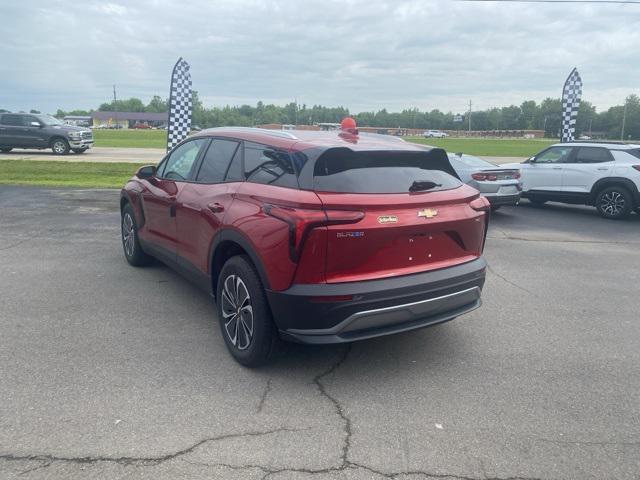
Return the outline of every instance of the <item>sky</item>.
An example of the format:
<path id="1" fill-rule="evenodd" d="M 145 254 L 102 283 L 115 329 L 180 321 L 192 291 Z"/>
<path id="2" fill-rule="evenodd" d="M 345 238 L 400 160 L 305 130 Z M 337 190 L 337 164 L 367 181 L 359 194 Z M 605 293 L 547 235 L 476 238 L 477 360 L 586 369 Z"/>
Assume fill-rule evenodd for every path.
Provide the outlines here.
<path id="1" fill-rule="evenodd" d="M 548 3 L 373 0 L 188 0 L 81 0 L 1 0 L 0 5 L 0 107 L 14 111 L 36 109 L 45 112 L 95 108 L 113 98 L 113 83 L 119 98 L 140 97 L 146 104 L 155 93 L 167 98 L 171 69 L 180 55 L 190 63 L 193 82 L 205 106 L 255 104 L 259 101 L 283 105 L 296 99 L 300 104 L 348 107 L 353 112 L 410 108 L 464 112 L 470 100 L 476 110 L 560 96 L 564 81 L 575 65 L 584 81 L 583 96 L 601 110 L 622 103 L 629 93 L 640 93 L 640 4 L 584 4 Z"/>

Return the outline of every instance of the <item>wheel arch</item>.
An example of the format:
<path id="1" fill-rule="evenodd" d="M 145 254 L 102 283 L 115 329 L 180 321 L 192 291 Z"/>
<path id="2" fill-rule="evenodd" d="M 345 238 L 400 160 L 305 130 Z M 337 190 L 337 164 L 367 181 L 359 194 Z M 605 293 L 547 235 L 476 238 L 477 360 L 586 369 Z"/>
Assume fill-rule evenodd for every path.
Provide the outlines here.
<path id="1" fill-rule="evenodd" d="M 252 247 L 250 241 L 242 234 L 233 230 L 224 230 L 216 235 L 211 245 L 208 262 L 211 281 L 212 293 L 215 299 L 217 291 L 218 274 L 226 261 L 230 258 L 237 255 L 244 255 L 248 256 L 257 272 L 265 289 L 270 289 L 269 282 L 264 266 L 257 254 Z"/>
<path id="2" fill-rule="evenodd" d="M 63 140 L 64 141 L 69 145 L 69 141 L 64 135 L 56 134 L 58 135 L 53 135 L 49 140 L 49 144 L 48 142 L 49 147 L 52 147 L 54 142 L 59 139 Z"/>
<path id="3" fill-rule="evenodd" d="M 603 189 L 617 186 L 622 187 L 630 192 L 634 201 L 634 206 L 638 206 L 640 203 L 640 195 L 638 188 L 634 182 L 627 178 L 621 177 L 607 177 L 597 181 L 592 187 L 589 199 L 590 204 L 595 205 L 596 199 L 598 195 Z"/>

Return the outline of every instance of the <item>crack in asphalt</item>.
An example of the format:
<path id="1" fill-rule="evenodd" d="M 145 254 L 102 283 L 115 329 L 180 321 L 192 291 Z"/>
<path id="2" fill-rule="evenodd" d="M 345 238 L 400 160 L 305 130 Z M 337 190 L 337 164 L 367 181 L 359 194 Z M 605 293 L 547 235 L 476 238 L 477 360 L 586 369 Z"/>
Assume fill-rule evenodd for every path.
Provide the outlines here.
<path id="1" fill-rule="evenodd" d="M 491 266 L 487 265 L 487 267 L 488 271 L 505 282 L 523 291 L 536 298 L 538 298 L 538 296 L 526 288 L 521 286 L 514 282 L 508 279 L 502 275 L 496 272 Z"/>
<path id="2" fill-rule="evenodd" d="M 350 418 L 346 415 L 344 407 L 335 397 L 328 393 L 326 386 L 322 383 L 322 379 L 334 373 L 338 368 L 344 364 L 352 348 L 352 344 L 348 343 L 340 358 L 326 370 L 313 378 L 313 382 L 317 387 L 321 395 L 327 398 L 333 405 L 337 415 L 339 416 L 344 424 L 344 434 L 345 438 L 343 443 L 341 455 L 341 467 L 349 466 L 348 455 L 351 444 L 352 428 L 352 423 Z"/>
<path id="3" fill-rule="evenodd" d="M 79 464 L 114 463 L 127 466 L 149 466 L 158 465 L 191 453 L 203 445 L 212 442 L 238 438 L 263 436 L 283 432 L 297 432 L 301 429 L 280 428 L 264 431 L 252 431 L 241 433 L 235 433 L 206 438 L 201 440 L 186 448 L 162 456 L 152 457 L 116 457 L 96 456 L 74 457 L 66 457 L 47 454 L 22 455 L 6 454 L 0 454 L 0 460 L 9 461 L 30 461 L 43 462 L 40 468 L 45 468 L 57 462 Z M 20 473 L 24 474 L 33 469 L 29 469 Z"/>
<path id="4" fill-rule="evenodd" d="M 259 404 L 257 409 L 257 413 L 261 413 L 264 407 L 269 394 L 271 393 L 272 378 L 269 378 L 267 382 L 264 390 L 260 399 Z"/>

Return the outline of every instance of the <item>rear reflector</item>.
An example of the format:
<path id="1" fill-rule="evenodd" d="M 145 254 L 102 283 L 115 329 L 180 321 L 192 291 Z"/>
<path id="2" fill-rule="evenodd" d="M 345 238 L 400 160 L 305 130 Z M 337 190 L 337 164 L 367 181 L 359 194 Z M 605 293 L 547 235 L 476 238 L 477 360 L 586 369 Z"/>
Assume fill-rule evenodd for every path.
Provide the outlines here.
<path id="1" fill-rule="evenodd" d="M 334 296 L 325 296 L 309 297 L 309 301 L 313 303 L 325 303 L 340 302 L 353 300 L 354 296 L 352 295 L 338 295 Z"/>

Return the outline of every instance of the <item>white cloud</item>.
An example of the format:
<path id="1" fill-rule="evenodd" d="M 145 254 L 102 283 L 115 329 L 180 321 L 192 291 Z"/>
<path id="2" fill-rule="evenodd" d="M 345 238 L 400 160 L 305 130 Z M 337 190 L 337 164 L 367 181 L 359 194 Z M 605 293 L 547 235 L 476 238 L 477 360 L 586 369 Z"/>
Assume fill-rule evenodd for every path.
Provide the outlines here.
<path id="1" fill-rule="evenodd" d="M 112 97 L 112 84 L 117 84 L 119 97 L 137 96 L 147 100 L 153 93 L 166 96 L 171 68 L 180 55 L 191 63 L 194 86 L 208 104 L 274 102 L 297 100 L 309 104 L 344 105 L 355 111 L 383 108 L 394 110 L 412 106 L 462 111 L 470 98 L 479 109 L 559 95 L 563 81 L 573 66 L 577 66 L 585 83 L 585 97 L 602 109 L 621 102 L 626 94 L 639 91 L 640 65 L 636 58 L 640 47 L 640 32 L 630 19 L 640 17 L 640 5 L 601 5 L 473 3 L 444 0 L 397 1 L 342 0 L 308 1 L 243 0 L 174 2 L 166 0 L 138 0 L 134 2 L 84 2 L 56 0 L 34 0 L 28 3 L 4 2 L 0 5 L 2 57 L 0 64 L 0 107 L 14 109 L 43 109 L 95 107 Z"/>

